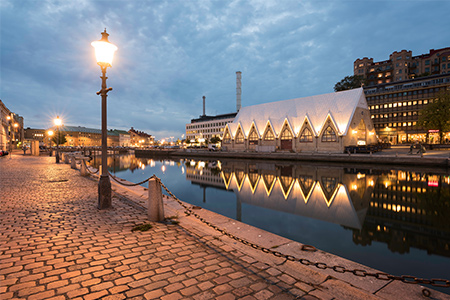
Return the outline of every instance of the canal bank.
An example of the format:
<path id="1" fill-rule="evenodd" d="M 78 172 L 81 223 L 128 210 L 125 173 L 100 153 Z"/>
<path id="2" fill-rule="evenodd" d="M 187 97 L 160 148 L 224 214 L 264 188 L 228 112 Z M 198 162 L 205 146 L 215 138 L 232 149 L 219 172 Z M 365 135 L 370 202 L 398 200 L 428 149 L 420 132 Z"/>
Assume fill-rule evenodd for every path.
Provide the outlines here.
<path id="1" fill-rule="evenodd" d="M 349 153 L 345 154 L 333 153 L 318 153 L 314 152 L 306 153 L 276 152 L 262 153 L 264 152 L 242 152 L 220 151 L 210 151 L 202 149 L 186 149 L 182 150 L 164 149 L 146 149 L 142 150 L 136 149 L 135 152 L 136 157 L 166 156 L 173 157 L 190 157 L 197 158 L 199 157 L 213 159 L 222 159 L 226 158 L 239 159 L 272 160 L 300 161 L 311 162 L 323 162 L 344 163 L 361 164 L 378 165 L 383 164 L 387 165 L 408 166 L 416 166 L 446 168 L 450 167 L 450 150 L 430 150 L 423 154 L 418 154 L 414 152 L 409 154 L 409 147 L 405 146 L 397 146 L 390 149 L 385 149 L 380 152 L 364 154 L 355 154 Z"/>
<path id="2" fill-rule="evenodd" d="M 361 269 L 375 275 L 376 271 L 321 251 L 310 251 L 302 245 L 205 210 L 196 211 L 203 218 L 226 231 L 218 232 L 191 215 L 187 216 L 177 202 L 168 198 L 165 202 L 166 217 L 175 217 L 181 223 L 151 223 L 154 227 L 146 232 L 131 232 L 133 227 L 147 221 L 145 211 L 147 196 L 143 187 L 126 187 L 114 184 L 113 209 L 102 211 L 96 210 L 97 186 L 96 181 L 82 177 L 68 165 L 54 165 L 54 158 L 20 156 L 16 155 L 10 160 L 1 159 L 2 210 L 6 213 L 2 219 L 2 267 L 0 273 L 2 285 L 1 298 L 26 297 L 47 298 L 61 296 L 72 298 L 79 297 L 87 298 L 104 297 L 153 299 L 233 299 L 237 298 L 258 299 L 401 299 L 424 299 L 420 285 L 405 284 L 397 280 L 381 280 L 371 276 L 361 277 L 344 270 L 353 270 L 358 275 Z M 270 249 L 302 260 L 306 265 L 256 249 L 229 237 L 226 232 L 266 249 Z M 446 299 L 447 295 L 429 290 L 435 299 Z M 334 267 L 321 270 L 325 265 Z"/>

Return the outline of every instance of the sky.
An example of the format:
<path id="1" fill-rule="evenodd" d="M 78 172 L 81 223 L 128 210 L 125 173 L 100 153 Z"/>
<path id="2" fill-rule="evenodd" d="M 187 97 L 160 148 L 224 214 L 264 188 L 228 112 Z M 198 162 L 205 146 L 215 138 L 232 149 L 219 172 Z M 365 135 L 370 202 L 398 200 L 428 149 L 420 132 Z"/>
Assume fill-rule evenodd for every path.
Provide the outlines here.
<path id="1" fill-rule="evenodd" d="M 109 41 L 118 47 L 112 66 L 107 71 L 107 85 L 114 89 L 108 93 L 108 128 L 126 130 L 132 127 L 161 139 L 183 137 L 187 123 L 203 114 L 202 96 L 206 96 L 206 115 L 215 115 L 236 112 L 236 71 L 242 71 L 242 106 L 247 106 L 333 92 L 334 85 L 346 76 L 353 75 L 353 63 L 357 58 L 370 57 L 377 61 L 387 60 L 392 52 L 404 49 L 412 51 L 413 56 L 428 53 L 430 49 L 450 48 L 450 0 L 361 0 L 357 1 L 341 0 L 260 0 L 69 0 L 0 0 L 0 98 L 9 110 L 24 117 L 24 127 L 46 129 L 53 126 L 53 119 L 58 115 L 65 125 L 101 129 L 101 97 L 96 94 L 101 88 L 100 68 L 96 63 L 92 41 L 99 40 L 104 29 L 110 34 Z"/>

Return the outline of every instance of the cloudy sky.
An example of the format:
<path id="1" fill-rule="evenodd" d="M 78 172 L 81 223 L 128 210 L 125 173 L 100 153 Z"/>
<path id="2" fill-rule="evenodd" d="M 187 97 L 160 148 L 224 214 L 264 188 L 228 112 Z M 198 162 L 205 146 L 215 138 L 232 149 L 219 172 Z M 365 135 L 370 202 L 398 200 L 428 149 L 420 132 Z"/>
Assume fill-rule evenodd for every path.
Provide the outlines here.
<path id="1" fill-rule="evenodd" d="M 51 128 L 53 118 L 59 115 L 66 125 L 101 128 L 101 98 L 95 94 L 101 89 L 100 69 L 96 64 L 91 42 L 101 38 L 101 32 L 106 28 L 111 42 L 118 47 L 112 67 L 107 70 L 108 85 L 114 89 L 108 95 L 108 127 L 127 130 L 131 127 L 153 135 L 160 139 L 172 136 L 179 139 L 184 132 L 186 123 L 202 114 L 202 95 L 206 96 L 206 114 L 211 115 L 229 113 L 236 111 L 236 71 L 242 71 L 242 106 L 264 103 L 332 92 L 335 83 L 348 75 L 353 75 L 353 63 L 356 58 L 373 57 L 375 61 L 386 60 L 393 51 L 407 49 L 418 55 L 428 53 L 430 49 L 450 47 L 450 1 L 416 0 L 362 0 L 358 1 L 286 0 L 166 0 L 0 0 L 0 35 L 0 98 L 10 110 L 24 117 L 26 128 Z"/>

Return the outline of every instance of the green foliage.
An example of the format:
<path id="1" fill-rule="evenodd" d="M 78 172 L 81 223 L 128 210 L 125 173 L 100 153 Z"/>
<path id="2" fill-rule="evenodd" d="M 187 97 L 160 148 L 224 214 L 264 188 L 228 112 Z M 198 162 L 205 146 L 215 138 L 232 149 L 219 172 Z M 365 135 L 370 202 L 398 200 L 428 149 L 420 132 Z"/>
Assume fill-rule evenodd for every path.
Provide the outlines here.
<path id="1" fill-rule="evenodd" d="M 359 88 L 366 83 L 364 79 L 363 76 L 358 75 L 354 75 L 352 76 L 347 76 L 339 82 L 335 84 L 334 89 L 335 92 Z"/>
<path id="2" fill-rule="evenodd" d="M 56 146 L 57 144 L 61 145 L 65 144 L 67 141 L 66 137 L 62 131 L 58 131 L 52 138 L 52 141 Z"/>
<path id="3" fill-rule="evenodd" d="M 429 103 L 425 108 L 420 111 L 420 116 L 417 125 L 424 128 L 428 130 L 439 130 L 440 139 L 440 143 L 442 143 L 443 133 L 450 130 L 450 91 L 440 91 L 436 96 L 432 103 Z"/>
<path id="4" fill-rule="evenodd" d="M 210 141 L 211 143 L 216 144 L 220 142 L 221 141 L 220 137 L 215 136 L 211 138 Z"/>
<path id="5" fill-rule="evenodd" d="M 147 224 L 143 224 L 135 226 L 132 230 L 132 232 L 137 231 L 147 231 L 152 228 L 152 225 L 148 223 Z"/>

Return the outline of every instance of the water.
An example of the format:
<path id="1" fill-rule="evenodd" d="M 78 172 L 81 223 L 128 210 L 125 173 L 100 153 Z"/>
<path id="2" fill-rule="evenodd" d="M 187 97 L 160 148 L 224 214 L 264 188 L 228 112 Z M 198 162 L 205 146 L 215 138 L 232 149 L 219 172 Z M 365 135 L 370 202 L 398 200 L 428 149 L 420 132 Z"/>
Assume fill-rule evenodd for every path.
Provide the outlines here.
<path id="1" fill-rule="evenodd" d="M 345 165 L 340 166 L 284 162 L 237 160 L 207 161 L 188 159 L 173 160 L 158 158 L 137 158 L 132 155 L 109 157 L 110 173 L 133 182 L 141 182 L 155 173 L 177 197 L 182 200 L 276 234 L 320 249 L 394 275 L 410 275 L 422 278 L 440 278 L 450 280 L 450 191 L 450 178 L 447 170 L 393 169 L 384 166 L 368 167 Z M 441 292 L 450 293 L 449 288 L 439 288 Z"/>

